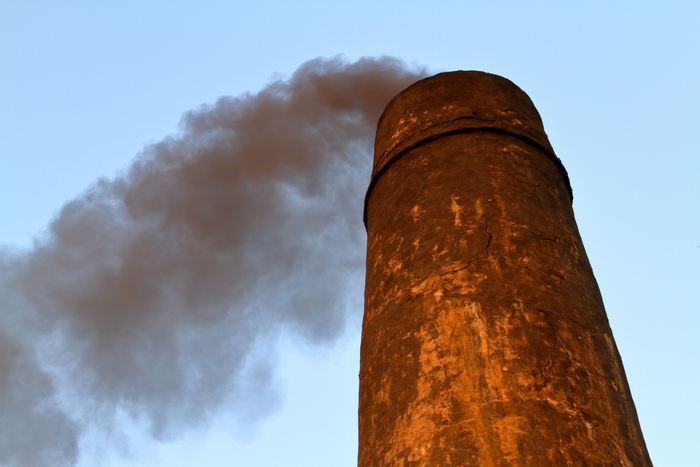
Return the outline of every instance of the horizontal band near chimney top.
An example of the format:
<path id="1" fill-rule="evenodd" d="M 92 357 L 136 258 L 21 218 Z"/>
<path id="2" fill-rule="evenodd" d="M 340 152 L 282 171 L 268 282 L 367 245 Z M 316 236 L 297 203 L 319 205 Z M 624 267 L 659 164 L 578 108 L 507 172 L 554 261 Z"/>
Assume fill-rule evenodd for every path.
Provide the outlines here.
<path id="1" fill-rule="evenodd" d="M 456 71 L 437 75 L 418 81 L 397 95 L 387 106 L 379 121 L 375 142 L 375 154 L 371 180 L 365 199 L 364 222 L 367 226 L 367 204 L 374 186 L 383 173 L 399 158 L 413 148 L 447 135 L 478 131 L 486 131 L 510 135 L 534 146 L 555 163 L 563 177 L 571 199 L 573 195 L 568 175 L 563 165 L 552 149 L 545 132 L 538 112 L 527 95 L 511 81 L 497 75 L 475 71 Z"/>

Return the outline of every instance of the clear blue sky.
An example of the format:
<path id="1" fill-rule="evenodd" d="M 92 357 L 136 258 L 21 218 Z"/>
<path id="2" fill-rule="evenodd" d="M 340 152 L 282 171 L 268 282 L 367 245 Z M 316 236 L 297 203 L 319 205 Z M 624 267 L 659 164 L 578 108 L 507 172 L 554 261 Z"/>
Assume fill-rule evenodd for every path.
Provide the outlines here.
<path id="1" fill-rule="evenodd" d="M 181 113 L 222 96 L 258 90 L 277 75 L 287 76 L 306 59 L 344 54 L 351 61 L 363 56 L 391 55 L 427 67 L 432 72 L 459 69 L 482 69 L 509 77 L 532 97 L 542 116 L 552 144 L 569 171 L 574 191 L 576 216 L 624 362 L 652 460 L 659 466 L 698 466 L 700 370 L 698 340 L 700 325 L 700 166 L 697 133 L 700 98 L 700 9 L 695 2 L 533 2 L 327 2 L 246 2 L 204 1 L 38 2 L 0 2 L 0 244 L 29 247 L 64 203 L 80 193 L 97 177 L 117 175 L 144 146 L 176 131 Z M 154 442 L 133 426 L 118 440 L 85 439 L 82 466 L 355 466 L 358 353 L 359 338 L 355 321 L 344 338 L 327 348 L 307 348 L 293 339 L 283 338 L 277 345 L 280 394 L 276 409 L 254 427 L 242 426 L 225 410 L 213 416 L 209 425 L 186 432 L 168 442 Z"/>

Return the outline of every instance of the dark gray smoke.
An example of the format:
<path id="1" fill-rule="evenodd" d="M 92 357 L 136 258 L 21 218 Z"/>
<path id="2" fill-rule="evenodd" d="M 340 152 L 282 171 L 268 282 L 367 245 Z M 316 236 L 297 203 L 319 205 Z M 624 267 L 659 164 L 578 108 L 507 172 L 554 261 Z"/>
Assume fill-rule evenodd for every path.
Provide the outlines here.
<path id="1" fill-rule="evenodd" d="M 65 205 L 31 252 L 2 256 L 0 344 L 0 464 L 27 466 L 72 464 L 78 456 L 77 444 L 83 430 L 94 420 L 108 420 L 118 410 L 146 421 L 155 437 L 169 436 L 203 421 L 224 403 L 257 409 L 240 412 L 242 417 L 256 417 L 270 395 L 270 361 L 258 355 L 279 331 L 293 332 L 315 343 L 329 342 L 341 333 L 349 311 L 349 289 L 361 279 L 363 259 L 362 199 L 369 175 L 371 147 L 376 121 L 389 98 L 423 74 L 394 59 L 313 60 L 302 65 L 289 80 L 274 81 L 257 94 L 220 98 L 216 103 L 184 115 L 179 133 L 145 149 L 124 174 L 112 180 L 99 180 L 85 194 Z"/>

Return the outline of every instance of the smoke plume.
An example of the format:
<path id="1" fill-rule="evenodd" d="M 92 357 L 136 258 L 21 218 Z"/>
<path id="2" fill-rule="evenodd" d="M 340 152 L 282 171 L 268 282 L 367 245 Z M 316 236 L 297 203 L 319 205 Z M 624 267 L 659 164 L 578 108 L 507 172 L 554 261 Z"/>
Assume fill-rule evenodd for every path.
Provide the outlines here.
<path id="1" fill-rule="evenodd" d="M 378 116 L 391 97 L 423 74 L 394 59 L 313 60 L 302 65 L 289 79 L 272 82 L 258 93 L 219 99 L 216 103 L 185 114 L 178 133 L 144 149 L 127 171 L 112 180 L 99 180 L 81 196 L 66 204 L 30 252 L 4 252 L 0 257 L 0 457 L 0 465 L 20 466 L 69 465 L 77 462 L 79 439 L 95 420 L 107 420 L 119 411 L 146 421 L 154 437 L 165 437 L 202 422 L 223 405 L 237 400 L 236 408 L 255 402 L 264 410 L 272 366 L 260 353 L 280 331 L 291 332 L 313 343 L 329 342 L 340 334 L 349 314 L 361 311 L 350 306 L 348 290 L 361 279 L 363 259 L 362 201 L 369 175 L 371 146 Z M 255 413 L 241 411 L 240 417 L 256 417 Z"/>

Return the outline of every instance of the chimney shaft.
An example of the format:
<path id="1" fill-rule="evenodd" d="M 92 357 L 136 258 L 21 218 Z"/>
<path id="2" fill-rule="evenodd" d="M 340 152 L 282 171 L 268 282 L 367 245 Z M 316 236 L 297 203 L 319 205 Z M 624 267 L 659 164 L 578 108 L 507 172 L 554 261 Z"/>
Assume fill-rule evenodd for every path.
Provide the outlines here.
<path id="1" fill-rule="evenodd" d="M 571 205 L 572 195 L 566 171 L 550 146 L 537 111 L 526 94 L 505 78 L 481 72 L 443 73 L 415 83 L 393 99 L 380 119 L 376 137 L 374 169 L 364 208 L 368 239 L 365 303 L 361 352 L 359 419 L 359 467 L 382 466 L 608 465 L 651 466 L 619 354 L 608 323 L 601 296 L 577 229 Z"/>

